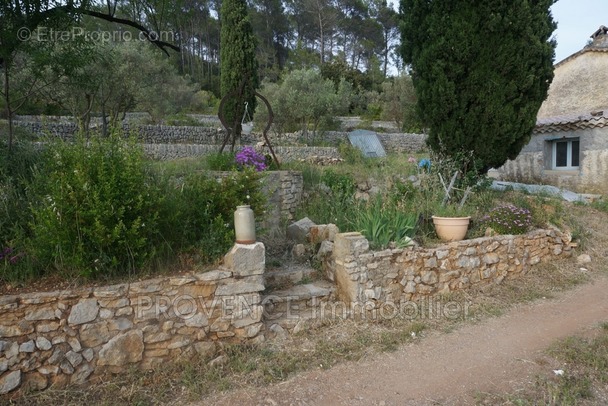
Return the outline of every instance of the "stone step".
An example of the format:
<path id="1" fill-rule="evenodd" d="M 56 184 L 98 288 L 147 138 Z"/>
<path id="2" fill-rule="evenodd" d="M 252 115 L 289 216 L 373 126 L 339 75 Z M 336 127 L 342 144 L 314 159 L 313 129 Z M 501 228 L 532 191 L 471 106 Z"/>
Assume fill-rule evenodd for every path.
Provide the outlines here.
<path id="1" fill-rule="evenodd" d="M 312 278 L 317 271 L 315 269 L 308 267 L 293 267 L 293 266 L 286 269 L 282 269 L 267 271 L 264 274 L 266 282 L 266 285 L 279 285 L 286 282 L 296 284 L 307 278 Z"/>
<path id="2" fill-rule="evenodd" d="M 335 292 L 335 285 L 328 281 L 320 280 L 312 283 L 306 284 L 295 285 L 287 289 L 274 291 L 265 296 L 266 301 L 271 300 L 276 303 L 288 301 L 307 301 L 313 298 L 327 298 Z"/>
<path id="3" fill-rule="evenodd" d="M 264 296 L 263 301 L 265 308 L 265 319 L 266 325 L 271 337 L 274 336 L 278 337 L 291 333 L 295 333 L 304 328 L 306 321 L 319 318 L 322 313 L 321 308 L 325 303 L 335 300 L 335 293 L 336 287 L 330 281 L 315 281 L 314 283 L 297 285 L 285 290 L 276 291 Z"/>

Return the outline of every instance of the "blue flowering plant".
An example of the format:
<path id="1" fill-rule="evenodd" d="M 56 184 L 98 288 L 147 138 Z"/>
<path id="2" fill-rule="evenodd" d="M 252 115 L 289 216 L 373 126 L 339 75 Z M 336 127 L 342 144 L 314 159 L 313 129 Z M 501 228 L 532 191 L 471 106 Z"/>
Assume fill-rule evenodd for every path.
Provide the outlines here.
<path id="1" fill-rule="evenodd" d="M 487 215 L 482 218 L 482 222 L 486 227 L 490 227 L 499 234 L 507 234 L 511 235 L 516 234 L 524 234 L 529 230 L 533 222 L 530 210 L 516 206 L 512 204 L 504 204 L 491 209 Z"/>
<path id="2" fill-rule="evenodd" d="M 240 169 L 252 168 L 259 172 L 266 170 L 268 166 L 266 161 L 266 157 L 260 153 L 256 152 L 254 148 L 250 146 L 245 146 L 236 154 L 235 159 L 237 164 Z"/>

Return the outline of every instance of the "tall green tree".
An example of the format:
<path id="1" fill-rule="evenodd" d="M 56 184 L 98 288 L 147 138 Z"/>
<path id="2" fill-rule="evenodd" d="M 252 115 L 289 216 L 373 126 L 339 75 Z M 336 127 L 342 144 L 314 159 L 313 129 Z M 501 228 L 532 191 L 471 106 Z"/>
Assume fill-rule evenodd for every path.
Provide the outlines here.
<path id="1" fill-rule="evenodd" d="M 479 171 L 483 173 L 493 167 L 499 167 L 509 159 L 515 158 L 531 136 L 537 112 L 545 98 L 552 79 L 555 42 L 551 37 L 556 26 L 549 9 L 556 0 L 411 0 L 402 0 L 400 5 L 402 42 L 401 53 L 405 62 L 411 64 L 421 120 L 429 129 L 428 143 L 433 150 L 450 155 L 470 150 L 479 161 Z"/>
<path id="2" fill-rule="evenodd" d="M 236 92 L 236 97 L 230 97 L 225 103 L 223 113 L 228 125 L 236 124 L 232 129 L 235 137 L 239 137 L 241 130 L 241 120 L 244 110 L 244 103 L 247 102 L 250 114 L 253 115 L 256 101 L 254 93 L 259 86 L 258 65 L 256 58 L 256 48 L 257 42 L 248 16 L 246 0 L 223 0 L 220 17 L 221 21 L 220 44 L 221 92 L 222 97 Z"/>

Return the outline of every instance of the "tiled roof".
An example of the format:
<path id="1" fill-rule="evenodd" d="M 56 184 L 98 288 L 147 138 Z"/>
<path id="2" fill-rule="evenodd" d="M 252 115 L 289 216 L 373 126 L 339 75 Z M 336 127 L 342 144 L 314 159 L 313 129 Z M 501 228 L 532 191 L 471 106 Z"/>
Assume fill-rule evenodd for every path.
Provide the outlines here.
<path id="1" fill-rule="evenodd" d="M 547 118 L 538 119 L 533 134 L 539 134 L 557 132 L 581 130 L 586 129 L 608 127 L 608 108 L 607 108 L 587 113 L 572 115 L 566 115 Z"/>

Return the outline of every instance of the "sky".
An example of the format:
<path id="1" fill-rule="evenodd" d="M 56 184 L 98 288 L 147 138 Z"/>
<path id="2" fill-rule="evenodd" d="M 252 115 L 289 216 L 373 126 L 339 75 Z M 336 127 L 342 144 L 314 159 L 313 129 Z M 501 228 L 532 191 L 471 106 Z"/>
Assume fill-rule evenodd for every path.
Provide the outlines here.
<path id="1" fill-rule="evenodd" d="M 582 49 L 590 39 L 590 35 L 593 33 L 602 25 L 608 26 L 608 0 L 558 0 L 553 6 L 551 10 L 554 18 L 558 25 L 557 29 L 554 33 L 557 43 L 555 62 L 559 62 L 574 53 Z"/>

